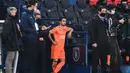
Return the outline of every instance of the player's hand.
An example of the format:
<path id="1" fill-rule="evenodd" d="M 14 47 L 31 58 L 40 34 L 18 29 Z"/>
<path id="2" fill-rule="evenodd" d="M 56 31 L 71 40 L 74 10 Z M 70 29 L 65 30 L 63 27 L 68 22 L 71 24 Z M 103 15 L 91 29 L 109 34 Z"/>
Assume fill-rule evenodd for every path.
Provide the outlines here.
<path id="1" fill-rule="evenodd" d="M 53 42 L 53 45 L 58 45 L 58 43 L 57 42 Z"/>
<path id="2" fill-rule="evenodd" d="M 68 37 L 69 39 L 73 36 L 72 35 L 71 33 L 68 33 Z"/>
<path id="3" fill-rule="evenodd" d="M 40 41 L 44 41 L 44 38 L 42 37 L 39 38 Z"/>
<path id="4" fill-rule="evenodd" d="M 95 43 L 91 45 L 94 47 L 97 47 L 97 43 Z"/>
<path id="5" fill-rule="evenodd" d="M 46 26 L 42 26 L 41 30 L 46 30 L 48 28 Z"/>

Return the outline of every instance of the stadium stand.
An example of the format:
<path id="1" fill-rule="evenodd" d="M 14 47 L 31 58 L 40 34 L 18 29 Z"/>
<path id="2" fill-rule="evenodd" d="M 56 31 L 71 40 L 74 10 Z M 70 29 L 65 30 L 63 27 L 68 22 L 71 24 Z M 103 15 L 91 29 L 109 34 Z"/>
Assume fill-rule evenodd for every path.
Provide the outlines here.
<path id="1" fill-rule="evenodd" d="M 61 0 L 59 6 L 58 7 L 59 11 L 62 15 L 62 16 L 66 17 L 67 21 L 67 25 L 69 26 L 73 26 L 73 25 L 78 23 L 77 20 L 77 18 L 76 18 L 74 10 L 73 5 L 72 6 L 69 2 L 69 0 Z"/>
<path id="2" fill-rule="evenodd" d="M 79 24 L 83 25 L 85 30 L 87 30 L 87 24 L 90 19 L 91 19 L 92 13 L 90 12 L 90 8 L 88 4 L 84 1 L 82 1 L 78 0 L 74 6 L 76 14 L 76 15 L 78 19 Z"/>
<path id="3" fill-rule="evenodd" d="M 54 0 L 44 0 L 42 4 L 43 12 L 43 13 L 42 17 L 47 18 L 51 18 L 58 19 L 60 17 L 57 7 L 56 1 Z M 53 20 L 49 21 L 50 22 L 46 21 L 44 21 L 48 24 L 57 24 L 57 21 Z"/>

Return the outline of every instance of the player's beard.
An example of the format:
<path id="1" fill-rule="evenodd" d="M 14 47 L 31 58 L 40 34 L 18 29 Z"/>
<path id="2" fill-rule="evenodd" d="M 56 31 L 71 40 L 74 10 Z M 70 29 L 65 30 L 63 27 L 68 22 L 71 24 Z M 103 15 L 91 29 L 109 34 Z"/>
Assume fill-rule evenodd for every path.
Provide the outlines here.
<path id="1" fill-rule="evenodd" d="M 60 24 L 63 26 L 65 26 L 65 24 Z"/>

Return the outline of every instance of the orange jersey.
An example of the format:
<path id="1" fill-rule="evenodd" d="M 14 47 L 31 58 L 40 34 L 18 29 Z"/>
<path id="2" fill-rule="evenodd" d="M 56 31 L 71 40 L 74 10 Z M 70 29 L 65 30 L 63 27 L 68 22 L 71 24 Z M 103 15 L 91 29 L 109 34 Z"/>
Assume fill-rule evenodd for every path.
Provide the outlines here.
<path id="1" fill-rule="evenodd" d="M 62 26 L 64 27 L 62 28 L 58 26 L 56 27 L 51 30 L 54 36 L 54 40 L 57 44 L 58 45 L 53 45 L 52 43 L 51 52 L 51 58 L 55 59 L 64 58 L 65 58 L 65 54 L 64 49 L 65 40 L 66 32 L 70 31 L 72 29 L 66 26 Z"/>

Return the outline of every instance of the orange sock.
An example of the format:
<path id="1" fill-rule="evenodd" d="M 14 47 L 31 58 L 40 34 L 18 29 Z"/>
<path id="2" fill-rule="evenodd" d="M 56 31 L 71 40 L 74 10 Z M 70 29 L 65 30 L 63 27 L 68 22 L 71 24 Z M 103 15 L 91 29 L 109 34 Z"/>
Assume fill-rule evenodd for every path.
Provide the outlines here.
<path id="1" fill-rule="evenodd" d="M 57 62 L 53 61 L 52 63 L 52 67 L 53 71 L 54 71 L 57 65 Z"/>
<path id="2" fill-rule="evenodd" d="M 107 55 L 107 61 L 110 61 L 111 57 L 110 55 Z"/>
<path id="3" fill-rule="evenodd" d="M 64 62 L 60 62 L 56 67 L 54 71 L 54 73 L 58 73 L 64 65 L 66 63 Z"/>
<path id="4" fill-rule="evenodd" d="M 111 56 L 109 55 L 107 55 L 107 65 L 111 66 L 110 65 L 110 62 Z"/>
<path id="5" fill-rule="evenodd" d="M 126 56 L 126 62 L 129 62 L 129 56 Z"/>

